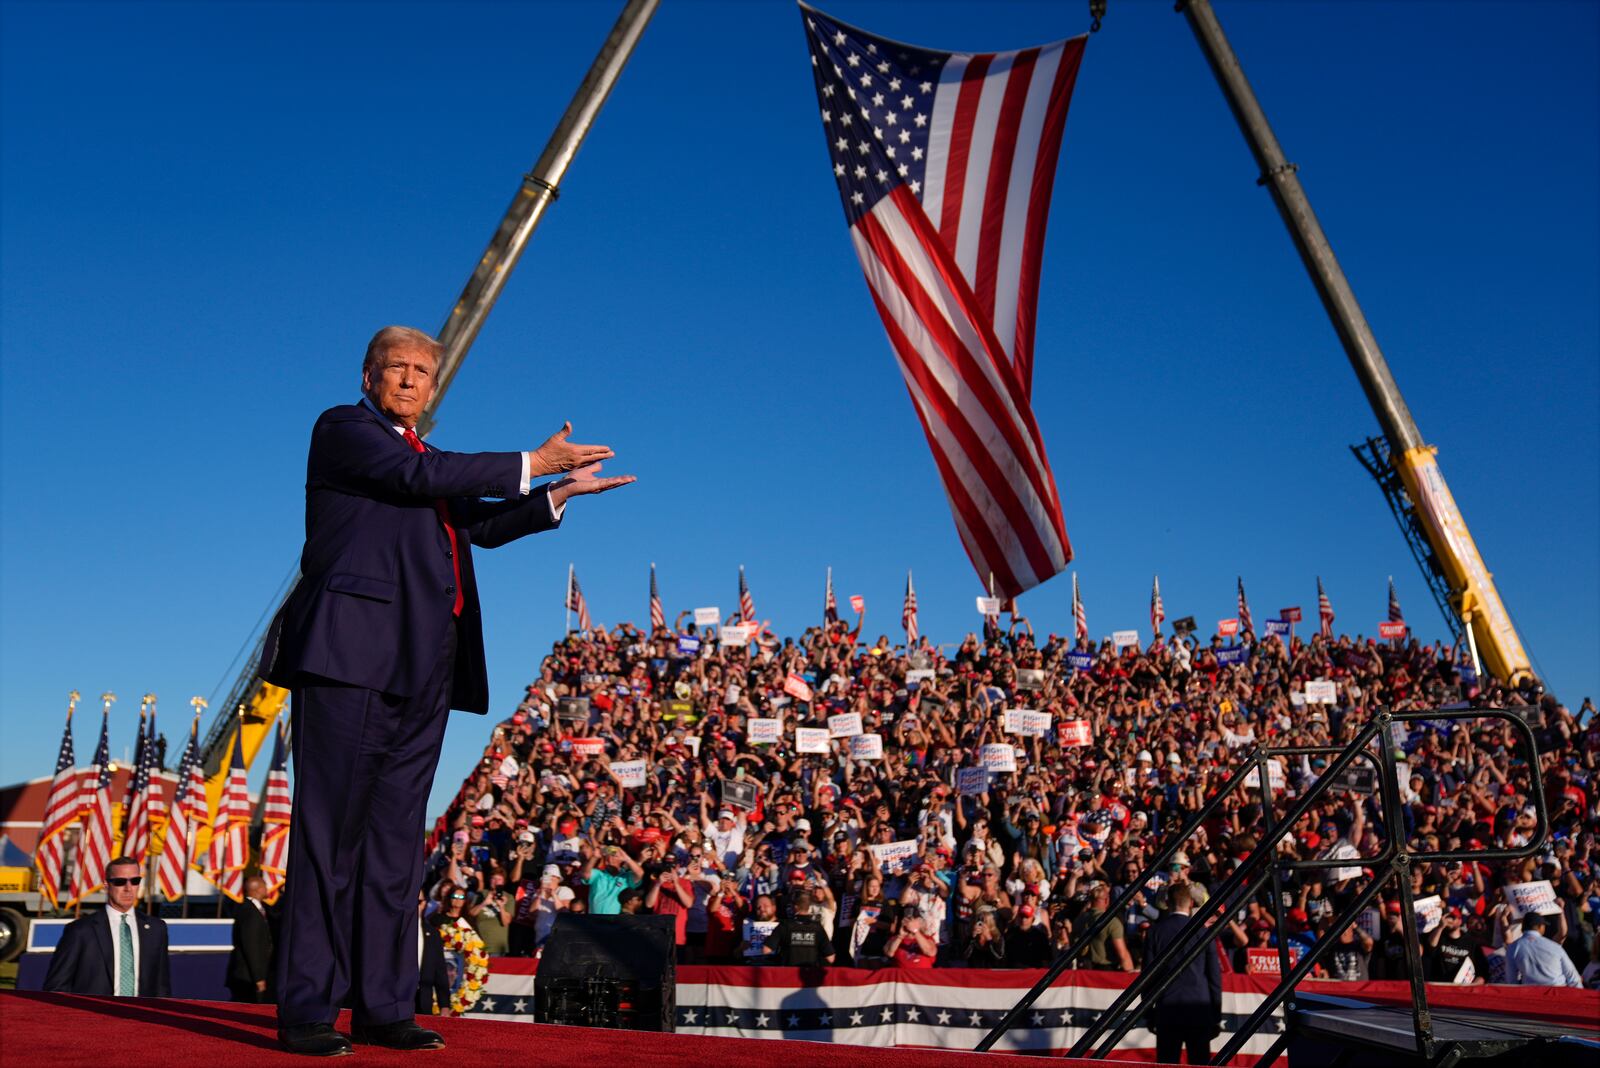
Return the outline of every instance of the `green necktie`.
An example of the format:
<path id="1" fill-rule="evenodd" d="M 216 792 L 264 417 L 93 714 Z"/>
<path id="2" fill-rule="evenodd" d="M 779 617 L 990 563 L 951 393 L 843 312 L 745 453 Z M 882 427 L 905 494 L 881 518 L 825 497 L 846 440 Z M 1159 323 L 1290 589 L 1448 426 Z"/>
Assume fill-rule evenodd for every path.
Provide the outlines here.
<path id="1" fill-rule="evenodd" d="M 119 962 L 118 996 L 136 997 L 136 975 L 135 970 L 133 932 L 126 913 L 121 917 Z"/>

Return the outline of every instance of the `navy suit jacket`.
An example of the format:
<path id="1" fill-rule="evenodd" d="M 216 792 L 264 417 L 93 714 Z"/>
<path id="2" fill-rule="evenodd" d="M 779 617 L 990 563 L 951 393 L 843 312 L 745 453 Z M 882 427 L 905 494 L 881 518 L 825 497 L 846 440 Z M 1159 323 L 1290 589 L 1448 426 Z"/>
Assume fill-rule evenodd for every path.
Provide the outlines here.
<path id="1" fill-rule="evenodd" d="M 1211 1028 L 1213 1033 L 1220 1022 L 1222 995 L 1221 968 L 1213 934 L 1200 952 L 1165 990 L 1149 1014 L 1152 1029 L 1159 1031 L 1169 1027 L 1174 1029 Z M 1152 964 L 1167 947 L 1178 941 L 1191 917 L 1169 912 L 1150 925 L 1145 937 L 1142 959 Z"/>
<path id="2" fill-rule="evenodd" d="M 59 942 L 51 957 L 43 987 L 45 991 L 112 997 L 115 993 L 115 956 L 109 924 L 103 911 L 83 914 L 64 928 Z M 136 995 L 143 997 L 169 997 L 171 989 L 167 926 L 160 917 L 135 912 L 131 913 L 139 945 L 139 963 Z"/>
<path id="3" fill-rule="evenodd" d="M 261 675 L 270 683 L 290 688 L 321 678 L 405 698 L 424 686 L 446 636 L 456 592 L 450 545 L 433 502 L 445 499 L 457 537 L 463 605 L 459 621 L 451 708 L 487 713 L 488 697 L 480 608 L 472 561 L 471 546 L 493 547 L 554 526 L 547 485 L 520 496 L 521 452 L 453 453 L 429 447 L 417 454 L 385 418 L 363 404 L 338 406 L 321 414 L 313 428 L 307 466 L 306 536 L 299 581 L 271 627 L 263 650 Z"/>

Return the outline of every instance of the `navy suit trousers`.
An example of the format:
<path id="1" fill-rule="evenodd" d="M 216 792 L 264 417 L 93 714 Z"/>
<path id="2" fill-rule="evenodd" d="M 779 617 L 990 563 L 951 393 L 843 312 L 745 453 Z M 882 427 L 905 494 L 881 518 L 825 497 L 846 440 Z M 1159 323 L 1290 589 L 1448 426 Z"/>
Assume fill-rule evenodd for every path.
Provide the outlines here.
<path id="1" fill-rule="evenodd" d="M 412 1019 L 418 982 L 416 900 L 422 877 L 425 811 L 448 719 L 457 626 L 451 625 L 426 684 L 406 699 L 323 680 L 310 680 L 292 690 L 292 733 L 295 824 L 287 871 L 286 900 L 279 939 L 277 984 L 280 1028 L 333 1022 L 342 1006 L 349 1005 L 358 1025 L 378 1025 Z"/>

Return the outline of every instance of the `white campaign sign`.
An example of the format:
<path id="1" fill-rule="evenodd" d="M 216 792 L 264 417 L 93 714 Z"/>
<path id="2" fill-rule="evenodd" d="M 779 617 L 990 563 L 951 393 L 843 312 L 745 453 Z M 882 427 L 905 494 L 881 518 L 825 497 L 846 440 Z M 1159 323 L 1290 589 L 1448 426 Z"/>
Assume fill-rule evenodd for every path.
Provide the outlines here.
<path id="1" fill-rule="evenodd" d="M 1034 737 L 1045 737 L 1051 728 L 1052 718 L 1050 714 L 1024 709 L 1012 709 L 1004 712 L 1004 729 L 1005 733 Z"/>
<path id="2" fill-rule="evenodd" d="M 1337 702 L 1336 684 L 1330 680 L 1313 680 L 1305 683 L 1305 700 L 1307 704 L 1326 704 L 1331 705 Z"/>
<path id="3" fill-rule="evenodd" d="M 831 737 L 836 738 L 849 737 L 861 735 L 863 731 L 860 714 L 852 712 L 833 715 L 828 717 L 828 731 Z"/>
<path id="4" fill-rule="evenodd" d="M 748 644 L 753 636 L 756 626 L 752 624 L 734 624 L 721 627 L 719 633 L 719 644 L 723 647 L 738 647 Z"/>
<path id="5" fill-rule="evenodd" d="M 1463 962 L 1456 975 L 1451 981 L 1454 984 L 1469 985 L 1473 983 L 1476 978 L 1476 971 L 1470 956 Z"/>
<path id="6" fill-rule="evenodd" d="M 1138 629 L 1113 631 L 1112 638 L 1114 646 L 1120 648 L 1127 646 L 1137 646 L 1140 642 Z"/>
<path id="7" fill-rule="evenodd" d="M 1530 912 L 1544 915 L 1555 914 L 1562 911 L 1550 881 L 1545 879 L 1526 883 L 1509 884 L 1504 887 L 1506 900 L 1513 918 L 1518 918 Z"/>
<path id="8" fill-rule="evenodd" d="M 955 770 L 955 787 L 958 793 L 964 795 L 977 795 L 986 792 L 988 788 L 989 770 L 983 767 L 968 767 Z"/>
<path id="9" fill-rule="evenodd" d="M 848 741 L 850 758 L 858 761 L 879 760 L 883 759 L 883 747 L 881 735 L 875 734 L 860 734 L 850 737 Z"/>
<path id="10" fill-rule="evenodd" d="M 642 759 L 623 761 L 614 761 L 609 764 L 611 770 L 623 787 L 628 788 L 643 788 L 646 784 L 646 761 Z"/>
<path id="11" fill-rule="evenodd" d="M 980 748 L 980 764 L 989 771 L 1000 773 L 1016 772 L 1017 768 L 1015 748 L 1008 743 L 987 743 Z"/>
<path id="12" fill-rule="evenodd" d="M 905 680 L 908 685 L 914 682 L 919 683 L 927 681 L 931 681 L 935 678 L 935 673 L 933 669 L 914 669 L 906 672 Z"/>
<path id="13" fill-rule="evenodd" d="M 824 728 L 798 727 L 796 731 L 796 752 L 801 753 L 826 754 L 830 752 L 830 733 L 828 729 Z"/>
<path id="14" fill-rule="evenodd" d="M 718 626 L 721 622 L 720 608 L 714 607 L 695 608 L 694 613 L 694 621 L 697 626 Z"/>
<path id="15" fill-rule="evenodd" d="M 1001 610 L 1001 603 L 999 598 L 981 596 L 976 598 L 977 611 L 987 617 L 997 617 Z"/>
<path id="16" fill-rule="evenodd" d="M 777 744 L 781 738 L 782 720 L 777 718 L 752 717 L 748 721 L 748 737 L 751 744 Z"/>
<path id="17" fill-rule="evenodd" d="M 1275 758 L 1267 760 L 1268 774 L 1271 787 L 1275 790 L 1283 789 L 1287 782 L 1285 770 L 1280 761 Z M 1244 780 L 1244 785 L 1248 788 L 1260 789 L 1260 780 L 1258 772 L 1253 767 Z"/>
<path id="18" fill-rule="evenodd" d="M 888 843 L 871 844 L 868 848 L 883 871 L 892 874 L 897 874 L 909 871 L 917 855 L 918 840 L 912 839 Z"/>
<path id="19" fill-rule="evenodd" d="M 1428 897 L 1417 899 L 1413 902 L 1419 930 L 1423 933 L 1431 932 L 1442 923 L 1443 903 L 1441 896 L 1433 895 Z"/>

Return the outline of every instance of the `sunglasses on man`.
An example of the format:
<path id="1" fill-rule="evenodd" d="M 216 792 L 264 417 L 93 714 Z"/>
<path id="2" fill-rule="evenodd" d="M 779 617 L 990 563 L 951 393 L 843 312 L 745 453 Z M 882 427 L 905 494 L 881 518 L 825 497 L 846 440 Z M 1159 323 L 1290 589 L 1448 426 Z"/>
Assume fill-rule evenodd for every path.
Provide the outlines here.
<path id="1" fill-rule="evenodd" d="M 106 881 L 108 885 L 118 887 L 129 885 L 136 886 L 140 885 L 142 881 L 142 876 L 136 876 L 132 877 L 108 877 Z"/>

